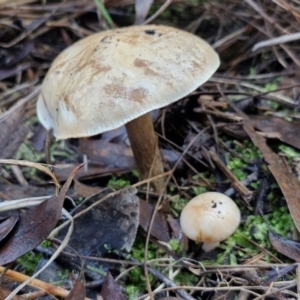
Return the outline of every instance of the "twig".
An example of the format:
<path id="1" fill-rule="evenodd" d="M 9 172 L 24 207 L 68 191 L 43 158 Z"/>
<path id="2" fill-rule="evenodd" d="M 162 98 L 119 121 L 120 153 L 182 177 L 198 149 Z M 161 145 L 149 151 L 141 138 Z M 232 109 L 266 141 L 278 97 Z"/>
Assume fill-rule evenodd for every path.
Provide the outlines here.
<path id="1" fill-rule="evenodd" d="M 161 14 L 172 2 L 172 0 L 166 0 L 164 4 L 152 15 L 147 19 L 145 21 L 142 25 L 145 25 L 150 23 L 151 22 Z"/>
<path id="2" fill-rule="evenodd" d="M 256 43 L 252 49 L 252 51 L 255 51 L 261 48 L 271 46 L 280 44 L 285 43 L 291 42 L 300 39 L 300 32 L 296 33 L 283 35 L 279 37 L 274 38 Z"/>

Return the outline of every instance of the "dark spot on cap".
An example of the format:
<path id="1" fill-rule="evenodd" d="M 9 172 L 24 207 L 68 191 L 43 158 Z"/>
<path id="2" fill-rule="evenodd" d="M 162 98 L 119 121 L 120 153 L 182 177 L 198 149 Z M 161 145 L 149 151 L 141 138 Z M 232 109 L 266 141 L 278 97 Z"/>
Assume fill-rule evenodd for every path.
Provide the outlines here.
<path id="1" fill-rule="evenodd" d="M 222 213 L 220 212 L 222 211 L 218 211 L 218 214 Z"/>
<path id="2" fill-rule="evenodd" d="M 155 34 L 155 30 L 149 29 L 144 31 L 146 32 L 145 33 L 149 35 L 154 35 Z"/>
<path id="3" fill-rule="evenodd" d="M 212 208 L 216 208 L 217 207 L 217 203 L 213 203 Z"/>

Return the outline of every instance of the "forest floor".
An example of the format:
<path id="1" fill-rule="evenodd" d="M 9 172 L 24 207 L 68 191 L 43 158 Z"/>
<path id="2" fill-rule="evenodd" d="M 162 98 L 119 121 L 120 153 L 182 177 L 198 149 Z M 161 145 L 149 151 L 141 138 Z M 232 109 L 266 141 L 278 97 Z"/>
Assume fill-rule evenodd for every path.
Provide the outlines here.
<path id="1" fill-rule="evenodd" d="M 300 105 L 300 11 L 299 0 L 228 0 L 224 1 L 176 0 L 165 1 L 135 0 L 106 0 L 103 5 L 97 0 L 36 1 L 32 0 L 0 0 L 0 206 L 1 216 L 0 231 L 1 299 L 106 299 L 299 299 L 300 281 L 300 245 L 299 241 L 300 221 Z M 48 134 L 36 116 L 36 104 L 43 80 L 53 60 L 61 51 L 75 42 L 96 32 L 146 23 L 174 26 L 199 36 L 210 44 L 220 56 L 221 66 L 209 80 L 183 99 L 153 112 L 152 117 L 164 161 L 166 185 L 160 194 L 147 184 L 140 184 L 133 156 L 124 126 L 90 138 L 75 138 L 49 143 Z M 206 252 L 201 248 L 201 243 L 190 241 L 180 230 L 179 219 L 182 209 L 193 197 L 208 191 L 221 192 L 232 198 L 241 210 L 241 222 L 236 232 L 213 250 Z"/>

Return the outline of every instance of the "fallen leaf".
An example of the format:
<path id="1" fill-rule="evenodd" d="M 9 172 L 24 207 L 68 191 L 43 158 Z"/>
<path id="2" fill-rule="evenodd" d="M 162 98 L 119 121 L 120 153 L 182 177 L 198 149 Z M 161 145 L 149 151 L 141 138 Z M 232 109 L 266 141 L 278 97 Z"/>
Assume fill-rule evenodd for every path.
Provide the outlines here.
<path id="1" fill-rule="evenodd" d="M 89 163 L 87 166 L 87 169 L 83 168 L 82 167 L 76 175 L 76 178 L 79 179 L 85 178 L 86 179 L 91 177 L 100 176 L 105 176 L 110 175 L 113 173 L 125 171 L 117 168 L 107 168 L 103 167 L 98 164 Z M 75 168 L 75 167 L 79 165 L 80 164 L 56 164 L 54 169 L 56 177 L 57 177 L 59 181 L 64 181 L 67 179 L 69 172 Z"/>
<path id="2" fill-rule="evenodd" d="M 24 106 L 16 109 L 6 118 L 0 123 L 0 158 L 4 159 L 9 158 L 13 158 L 17 150 L 26 137 L 28 130 L 28 128 L 23 124 L 23 120 L 25 112 Z"/>
<path id="3" fill-rule="evenodd" d="M 110 272 L 107 272 L 107 274 L 104 282 L 102 286 L 101 292 L 101 296 L 102 296 L 104 300 L 126 300 L 126 299 L 120 287 L 114 280 Z"/>
<path id="4" fill-rule="evenodd" d="M 137 191 L 134 187 L 129 187 L 122 190 L 94 207 L 75 219 L 73 234 L 69 242 L 69 246 L 73 248 L 82 255 L 99 256 L 103 256 L 108 250 L 112 249 L 119 250 L 124 249 L 130 251 L 136 235 L 139 217 L 139 200 L 136 195 Z M 105 189 L 100 192 L 84 200 L 84 203 L 75 212 L 79 213 L 114 191 L 111 189 Z M 63 236 L 64 232 L 62 231 L 59 236 Z"/>
<path id="5" fill-rule="evenodd" d="M 300 139 L 298 138 L 300 134 L 300 121 L 289 122 L 283 119 L 264 115 L 265 116 L 250 116 L 251 122 L 255 128 L 259 130 L 264 133 L 268 133 L 272 136 L 300 150 Z M 268 135 L 265 136 L 268 138 Z"/>
<path id="6" fill-rule="evenodd" d="M 1 190 L 0 200 L 11 200 L 28 198 L 35 197 L 50 195 L 53 195 L 55 192 L 55 188 L 53 184 L 48 186 L 39 186 L 27 185 L 25 186 L 17 184 L 8 184 L 0 183 L 0 192 Z M 2 198 L 4 195 L 6 199 Z"/>
<path id="7" fill-rule="evenodd" d="M 95 161 L 100 164 L 107 169 L 111 168 L 112 169 L 118 168 L 120 170 L 132 170 L 135 166 L 135 162 L 133 157 L 133 153 L 130 147 L 123 143 L 114 143 L 104 140 L 95 140 L 90 139 L 88 140 L 84 140 L 84 143 L 82 139 L 79 142 L 79 151 L 87 155 L 90 160 Z"/>
<path id="8" fill-rule="evenodd" d="M 253 128 L 253 124 L 246 114 L 245 114 L 234 105 L 228 102 L 233 109 L 244 119 L 243 123 L 243 127 L 249 136 L 255 146 L 261 151 L 263 156 L 265 160 L 268 164 L 269 169 L 276 180 L 287 202 L 288 207 L 296 227 L 299 232 L 300 230 L 300 188 L 299 183 L 297 179 L 291 172 L 283 161 L 282 158 L 272 151 L 270 147 L 267 144 L 265 138 L 259 135 Z"/>
<path id="9" fill-rule="evenodd" d="M 272 269 L 265 274 L 264 277 L 264 284 L 268 285 L 289 273 L 294 271 L 297 267 L 298 265 L 296 262 L 295 264 L 289 265 L 285 267 L 277 267 L 274 269 Z"/>
<path id="10" fill-rule="evenodd" d="M 92 195 L 100 192 L 101 188 L 99 187 L 88 186 L 88 185 L 82 183 L 76 179 L 74 179 L 74 187 L 77 194 L 81 196 L 86 198 Z"/>
<path id="11" fill-rule="evenodd" d="M 290 240 L 287 239 L 274 232 L 270 231 L 269 234 L 269 238 L 272 245 L 278 252 L 298 262 L 300 262 L 300 243 Z"/>
<path id="12" fill-rule="evenodd" d="M 154 218 L 153 227 L 152 225 L 151 235 L 157 239 L 161 241 L 169 242 L 170 238 L 169 230 L 168 226 L 167 221 L 163 218 L 159 212 L 157 212 Z M 143 228 L 145 232 L 148 232 L 148 230 L 151 219 L 154 209 L 152 205 L 147 202 L 143 200 L 140 200 L 140 214 L 139 225 Z"/>
<path id="13" fill-rule="evenodd" d="M 13 229 L 19 218 L 19 215 L 15 214 L 8 218 L 4 221 L 0 223 L 0 241 L 2 241 L 11 231 Z"/>
<path id="14" fill-rule="evenodd" d="M 84 300 L 86 295 L 86 290 L 84 285 L 80 280 L 76 280 L 74 286 L 68 295 L 65 299 L 66 300 Z"/>
<path id="15" fill-rule="evenodd" d="M 61 215 L 61 211 L 65 196 L 76 173 L 82 165 L 73 170 L 65 184 L 63 186 L 58 196 L 55 195 L 36 206 L 21 214 L 19 221 L 10 233 L 0 244 L 0 265 L 4 265 L 13 261 L 24 254 L 38 246 L 41 242 L 45 240 L 55 226 Z"/>

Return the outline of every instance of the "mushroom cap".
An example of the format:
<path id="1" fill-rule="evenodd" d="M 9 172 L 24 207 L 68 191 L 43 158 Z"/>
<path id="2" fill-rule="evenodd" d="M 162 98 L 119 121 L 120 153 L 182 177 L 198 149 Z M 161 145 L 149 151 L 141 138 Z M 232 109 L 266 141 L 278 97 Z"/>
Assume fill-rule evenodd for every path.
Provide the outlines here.
<path id="1" fill-rule="evenodd" d="M 232 235 L 239 225 L 240 221 L 240 210 L 232 199 L 221 193 L 215 192 L 208 192 L 197 196 L 188 202 L 188 203 L 181 212 L 180 221 L 182 230 L 190 239 L 201 242 L 219 242 L 227 238 Z"/>
<path id="2" fill-rule="evenodd" d="M 115 29 L 94 34 L 79 41 L 62 51 L 54 61 L 43 82 L 37 105 L 37 114 L 44 127 L 52 130 L 57 139 L 62 139 L 95 135 L 118 127 L 150 111 L 167 105 L 185 96 L 209 79 L 219 66 L 219 57 L 212 47 L 199 37 L 184 31 L 172 27 L 156 25 L 147 25 Z"/>

